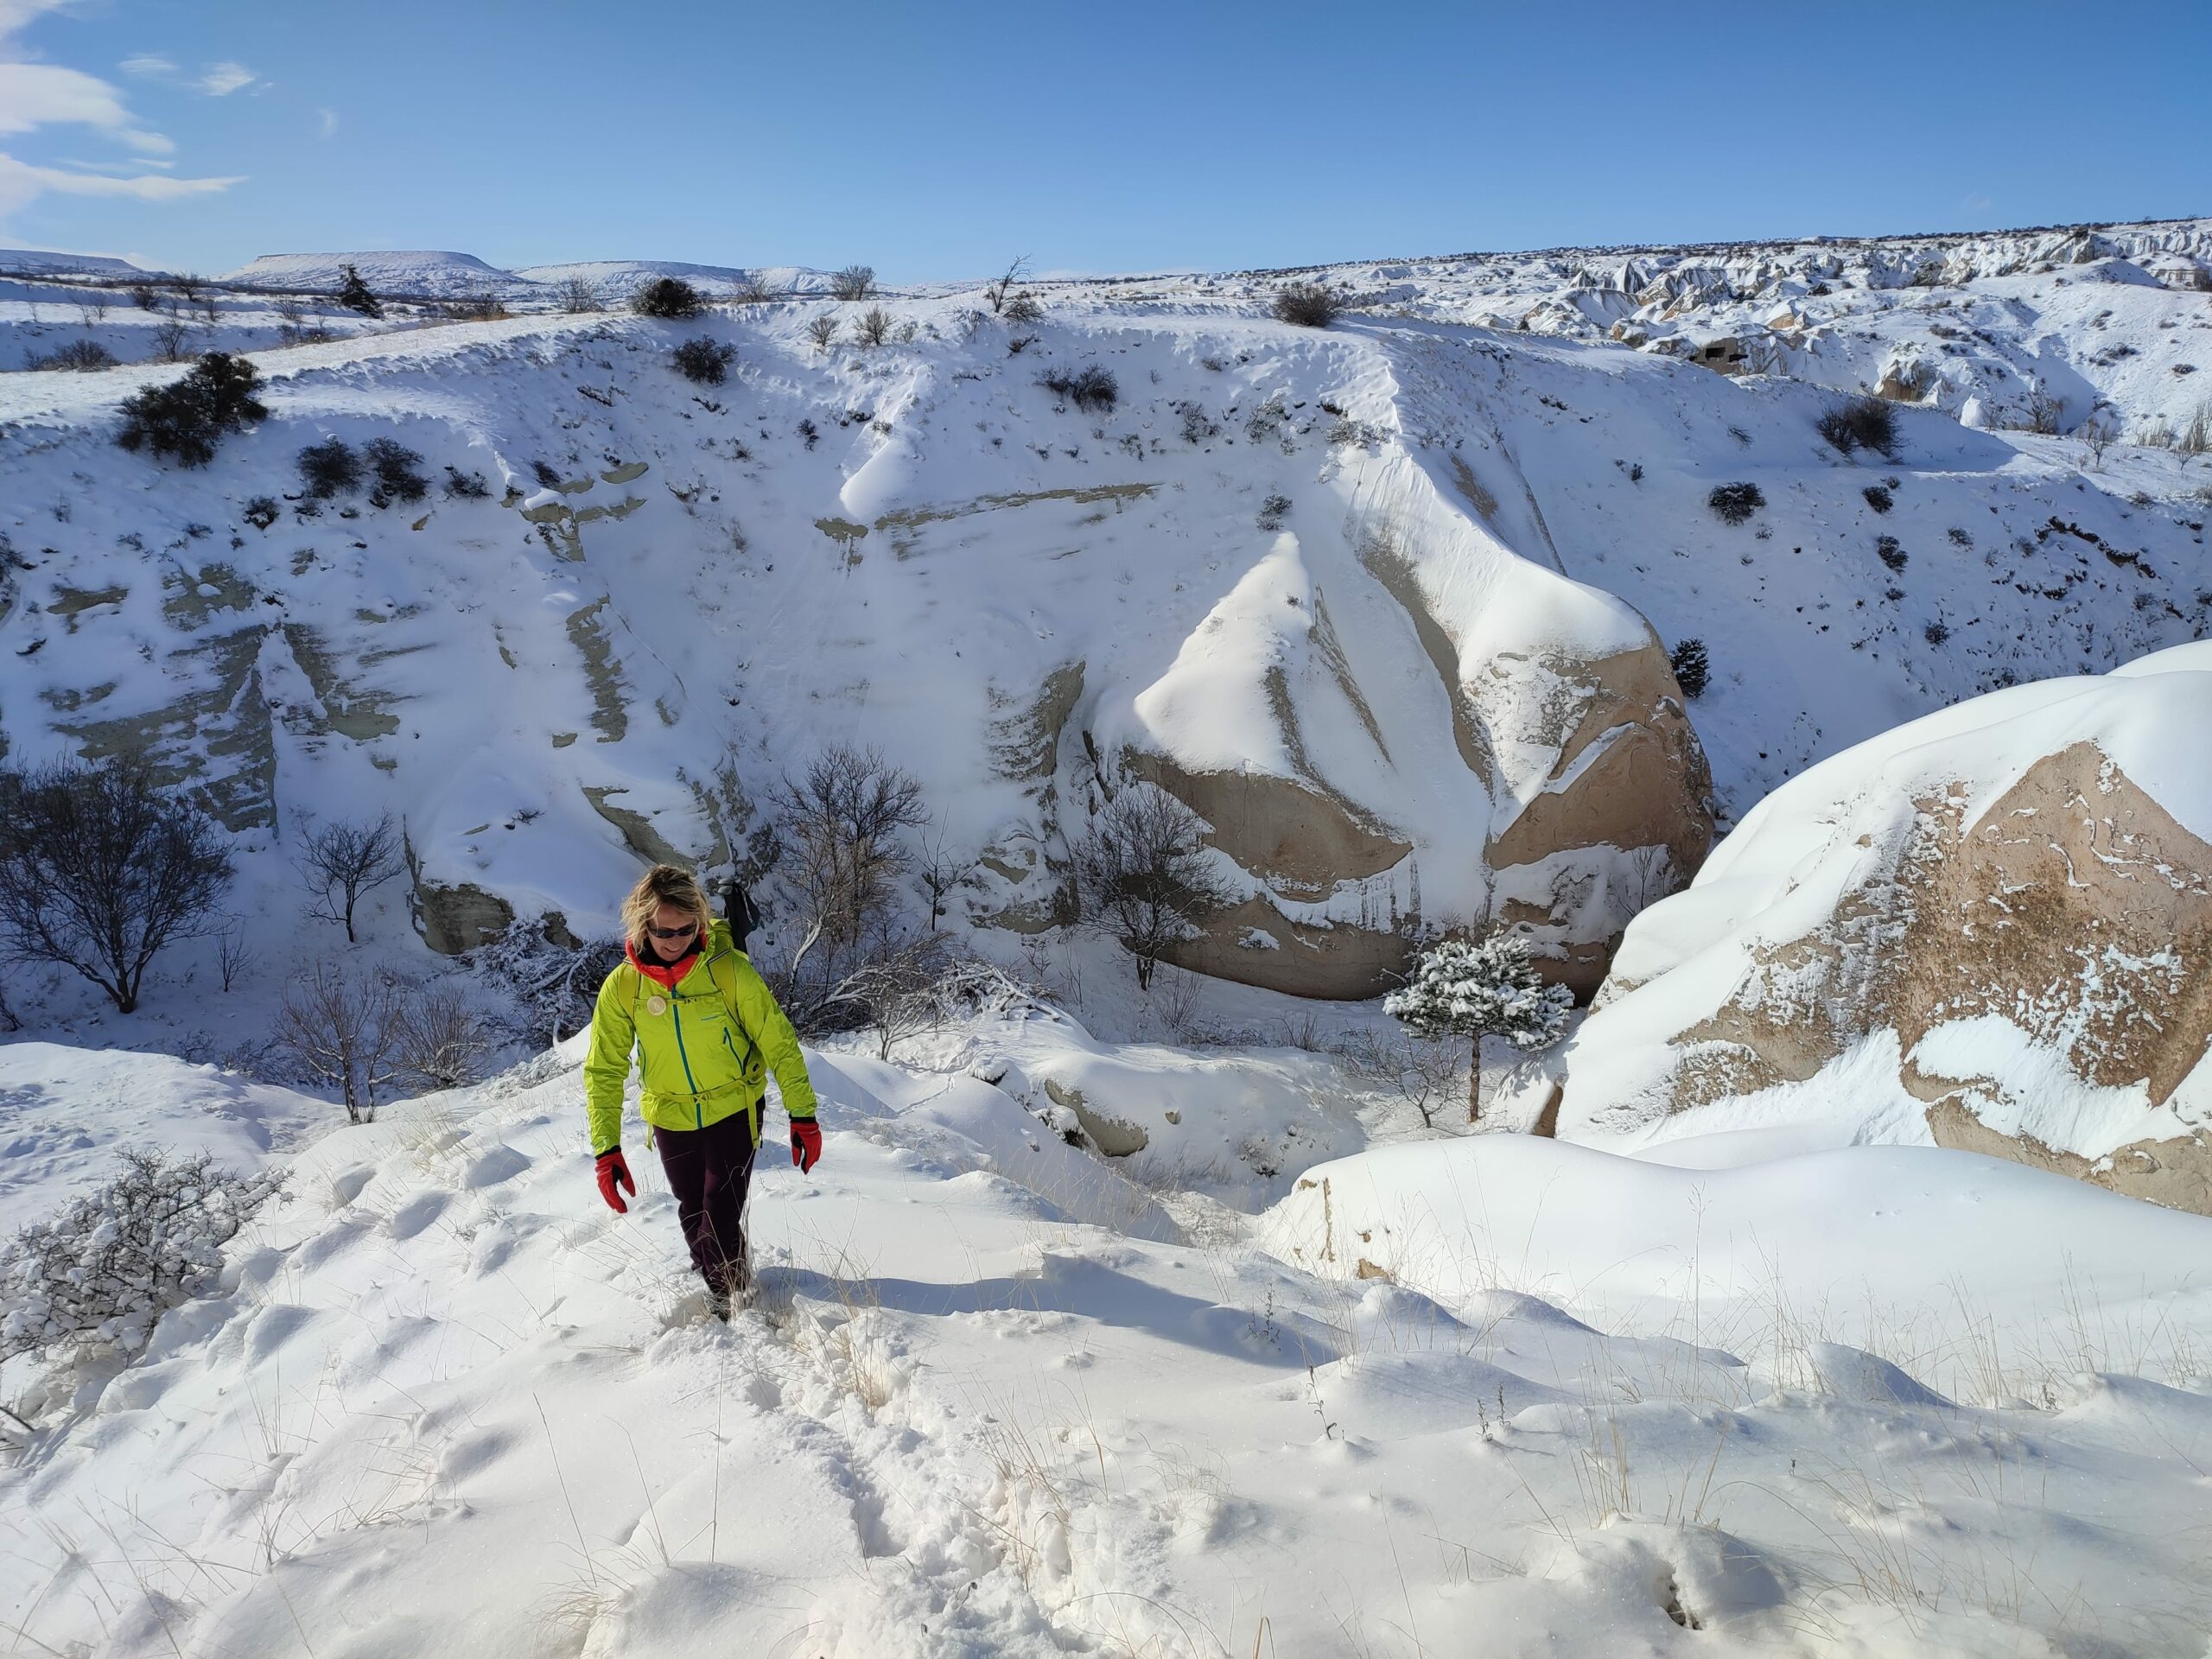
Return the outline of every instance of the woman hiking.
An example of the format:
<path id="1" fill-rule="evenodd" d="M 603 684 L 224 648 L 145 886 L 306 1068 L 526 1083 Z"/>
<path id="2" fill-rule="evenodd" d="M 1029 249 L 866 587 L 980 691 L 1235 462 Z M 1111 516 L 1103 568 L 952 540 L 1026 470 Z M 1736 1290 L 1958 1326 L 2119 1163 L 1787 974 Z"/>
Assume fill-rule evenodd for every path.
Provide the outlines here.
<path id="1" fill-rule="evenodd" d="M 618 1189 L 638 1192 L 620 1147 L 625 1088 L 635 1052 L 641 1077 L 640 1113 L 659 1152 L 693 1263 L 706 1282 L 715 1316 L 725 1319 L 750 1282 L 743 1214 L 767 1074 L 773 1071 L 787 1117 L 794 1165 L 810 1171 L 823 1151 L 814 1096 L 794 1030 L 746 956 L 734 947 L 726 925 L 713 918 L 698 880 L 676 866 L 656 865 L 643 876 L 622 904 L 626 959 L 609 974 L 598 995 L 584 1068 L 588 1128 L 601 1195 L 617 1213 L 628 1211 Z"/>

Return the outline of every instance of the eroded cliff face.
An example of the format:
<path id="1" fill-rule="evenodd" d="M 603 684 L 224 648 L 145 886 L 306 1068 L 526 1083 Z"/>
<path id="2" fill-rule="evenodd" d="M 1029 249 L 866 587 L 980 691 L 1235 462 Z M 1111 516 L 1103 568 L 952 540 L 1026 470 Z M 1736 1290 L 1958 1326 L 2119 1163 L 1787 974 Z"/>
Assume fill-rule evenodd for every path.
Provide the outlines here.
<path id="1" fill-rule="evenodd" d="M 1639 982 L 1610 992 L 1578 1041 L 1592 1058 L 1568 1065 L 1561 1131 L 1573 1139 L 1687 1132 L 1702 1120 L 1729 1126 L 1849 1111 L 1835 1096 L 1847 1068 L 1863 1091 L 1879 1056 L 1892 1055 L 1896 1090 L 1887 1135 L 1914 1117 L 1935 1143 L 2012 1158 L 2165 1204 L 2212 1214 L 2212 1097 L 2203 1062 L 2212 1039 L 2212 848 L 2113 753 L 2122 742 L 2069 731 L 2063 705 L 1955 741 L 1956 776 L 1945 779 L 1947 746 L 1930 746 L 1935 780 L 1887 805 L 1861 797 L 1788 823 L 1758 822 L 1746 833 L 1780 840 L 1818 823 L 1827 838 L 1794 863 L 1790 878 L 1745 911 L 1700 929 L 1694 911 L 1661 963 L 1631 963 Z M 2212 714 L 2212 672 L 2173 672 L 2108 682 L 2123 709 L 2153 700 L 2170 742 L 2202 751 L 2202 717 Z M 2031 734 L 2057 742 L 1993 790 L 1977 780 L 1988 756 Z M 1624 1069 L 1596 1057 L 1607 1043 L 1647 1051 Z M 2120 735 L 2141 746 L 2151 710 L 2139 708 Z M 1716 1002 L 1697 981 L 1729 976 Z M 2173 719 L 2199 703 L 2196 723 Z"/>

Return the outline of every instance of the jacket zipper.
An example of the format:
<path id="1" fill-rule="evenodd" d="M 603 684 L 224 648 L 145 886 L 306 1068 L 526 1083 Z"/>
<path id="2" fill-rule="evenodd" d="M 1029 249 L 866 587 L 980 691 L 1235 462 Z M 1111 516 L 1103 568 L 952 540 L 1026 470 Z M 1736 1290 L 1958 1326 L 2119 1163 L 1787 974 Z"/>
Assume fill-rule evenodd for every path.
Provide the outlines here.
<path id="1" fill-rule="evenodd" d="M 681 1028 L 680 1000 L 671 988 L 671 1006 L 674 1030 L 679 1051 L 679 1055 L 695 1103 L 695 1128 L 703 1128 L 702 1105 L 700 1102 L 695 1079 L 690 1067 Z"/>

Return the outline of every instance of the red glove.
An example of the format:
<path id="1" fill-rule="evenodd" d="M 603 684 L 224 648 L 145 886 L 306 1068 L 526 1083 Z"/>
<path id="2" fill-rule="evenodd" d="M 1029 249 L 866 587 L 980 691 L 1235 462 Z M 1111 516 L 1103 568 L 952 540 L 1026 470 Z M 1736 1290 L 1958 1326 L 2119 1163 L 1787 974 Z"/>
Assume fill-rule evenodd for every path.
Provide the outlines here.
<path id="1" fill-rule="evenodd" d="M 791 1120 L 790 1128 L 793 1163 L 804 1172 L 810 1172 L 822 1154 L 823 1142 L 819 1125 L 813 1118 Z"/>
<path id="2" fill-rule="evenodd" d="M 637 1187 L 626 1163 L 621 1149 L 619 1146 L 599 1155 L 596 1160 L 596 1175 L 599 1192 L 608 1205 L 618 1213 L 626 1213 L 627 1206 L 617 1192 L 618 1181 L 632 1197 L 637 1194 Z"/>

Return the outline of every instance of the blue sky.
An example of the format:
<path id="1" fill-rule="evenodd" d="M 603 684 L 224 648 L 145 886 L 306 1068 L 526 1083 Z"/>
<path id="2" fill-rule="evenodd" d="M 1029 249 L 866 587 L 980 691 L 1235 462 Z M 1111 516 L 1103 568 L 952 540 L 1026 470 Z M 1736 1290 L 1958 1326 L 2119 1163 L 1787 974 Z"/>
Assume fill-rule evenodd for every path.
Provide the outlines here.
<path id="1" fill-rule="evenodd" d="M 2212 213 L 2212 0 L 2176 3 L 1661 4 L 1122 3 L 569 3 L 569 0 L 385 0 L 345 6 L 288 0 L 0 0 L 0 244 L 125 254 L 162 267 L 221 272 L 263 252 L 421 247 L 469 251 L 502 266 L 615 256 L 824 266 L 865 261 L 893 282 L 971 276 L 1022 252 L 1047 271 L 1225 268 L 1478 249 L 1951 229 Z"/>

